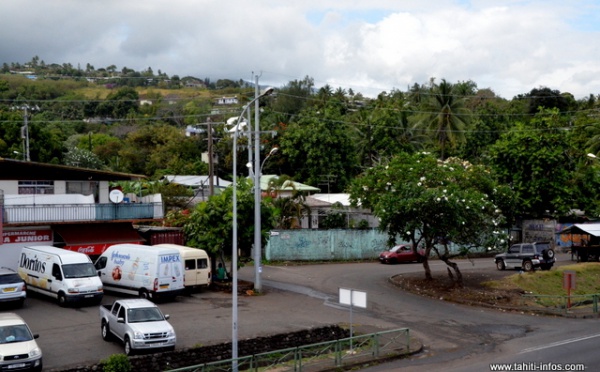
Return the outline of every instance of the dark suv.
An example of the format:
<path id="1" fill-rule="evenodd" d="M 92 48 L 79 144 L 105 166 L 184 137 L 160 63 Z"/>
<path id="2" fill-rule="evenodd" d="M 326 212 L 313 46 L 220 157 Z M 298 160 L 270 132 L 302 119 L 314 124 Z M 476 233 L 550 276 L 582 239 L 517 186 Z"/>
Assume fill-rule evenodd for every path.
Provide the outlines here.
<path id="1" fill-rule="evenodd" d="M 495 256 L 495 262 L 498 270 L 503 270 L 507 268 L 523 268 L 521 269 L 528 272 L 540 268 L 543 270 L 550 270 L 555 262 L 555 253 L 549 242 L 537 242 L 533 243 L 525 243 L 515 244 L 510 247 L 506 253 L 499 254 Z"/>

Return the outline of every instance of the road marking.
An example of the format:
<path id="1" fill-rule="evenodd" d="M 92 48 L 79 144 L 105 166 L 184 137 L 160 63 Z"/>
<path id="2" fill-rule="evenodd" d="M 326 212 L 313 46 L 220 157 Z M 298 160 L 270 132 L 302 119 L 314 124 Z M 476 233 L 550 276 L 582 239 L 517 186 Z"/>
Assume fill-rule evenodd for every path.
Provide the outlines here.
<path id="1" fill-rule="evenodd" d="M 597 335 L 584 336 L 565 340 L 552 343 L 549 344 L 536 347 L 529 348 L 522 350 L 519 354 L 529 353 L 530 352 L 537 351 L 567 344 L 586 340 L 598 337 L 600 337 L 600 334 L 595 334 Z"/>

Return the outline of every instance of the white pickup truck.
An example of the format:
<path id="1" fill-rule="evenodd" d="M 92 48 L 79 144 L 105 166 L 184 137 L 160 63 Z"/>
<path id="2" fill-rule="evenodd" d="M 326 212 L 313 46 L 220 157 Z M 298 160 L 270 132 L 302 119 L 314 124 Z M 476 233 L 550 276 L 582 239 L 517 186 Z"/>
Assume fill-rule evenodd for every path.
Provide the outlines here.
<path id="1" fill-rule="evenodd" d="M 124 345 L 124 350 L 126 355 L 133 355 L 136 351 L 152 349 L 159 349 L 174 350 L 176 342 L 176 335 L 174 330 L 168 321 L 169 315 L 163 315 L 157 305 L 146 299 L 123 299 L 115 301 L 112 305 L 100 305 L 101 329 L 102 338 L 106 341 L 110 341 L 113 337 L 121 341 Z"/>

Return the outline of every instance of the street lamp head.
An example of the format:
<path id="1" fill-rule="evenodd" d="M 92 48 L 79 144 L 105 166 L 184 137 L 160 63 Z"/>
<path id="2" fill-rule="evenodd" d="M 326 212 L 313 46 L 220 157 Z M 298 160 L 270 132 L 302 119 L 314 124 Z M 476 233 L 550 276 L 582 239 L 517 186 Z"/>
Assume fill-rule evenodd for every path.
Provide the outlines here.
<path id="1" fill-rule="evenodd" d="M 270 156 L 276 153 L 279 149 L 278 147 L 275 147 L 271 149 L 268 155 L 269 156 Z"/>
<path id="2" fill-rule="evenodd" d="M 597 157 L 596 155 L 592 153 L 588 153 L 587 155 L 588 157 L 596 159 Z"/>
<path id="3" fill-rule="evenodd" d="M 266 88 L 264 92 L 259 96 L 262 97 L 272 94 L 274 92 L 274 88 L 273 87 L 270 87 Z"/>

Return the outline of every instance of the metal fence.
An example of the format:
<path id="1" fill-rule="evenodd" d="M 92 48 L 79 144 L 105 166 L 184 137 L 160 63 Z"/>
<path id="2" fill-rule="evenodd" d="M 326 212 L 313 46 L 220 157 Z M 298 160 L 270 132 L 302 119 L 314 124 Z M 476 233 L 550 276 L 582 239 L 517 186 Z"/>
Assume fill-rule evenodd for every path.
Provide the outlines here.
<path id="1" fill-rule="evenodd" d="M 125 220 L 146 219 L 158 219 L 163 218 L 163 207 L 162 203 L 123 203 L 119 204 L 107 203 L 102 204 L 91 204 L 87 205 L 77 204 L 51 204 L 45 205 L 41 204 L 31 205 L 3 205 L 3 223 L 8 224 L 25 223 L 87 221 Z"/>
<path id="2" fill-rule="evenodd" d="M 356 336 L 332 341 L 302 346 L 237 358 L 236 360 L 230 359 L 187 367 L 168 370 L 172 372 L 219 372 L 232 371 L 235 361 L 238 370 L 249 371 L 301 371 L 308 372 L 334 369 L 384 358 L 389 358 L 395 356 L 408 355 L 410 351 L 410 336 L 408 328 L 398 329 Z"/>
<path id="3" fill-rule="evenodd" d="M 598 306 L 600 294 L 578 295 L 565 296 L 563 295 L 547 295 L 525 294 L 521 296 L 521 308 L 536 312 L 541 312 L 558 314 L 576 316 L 598 316 Z"/>

